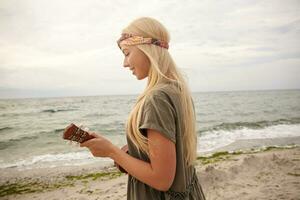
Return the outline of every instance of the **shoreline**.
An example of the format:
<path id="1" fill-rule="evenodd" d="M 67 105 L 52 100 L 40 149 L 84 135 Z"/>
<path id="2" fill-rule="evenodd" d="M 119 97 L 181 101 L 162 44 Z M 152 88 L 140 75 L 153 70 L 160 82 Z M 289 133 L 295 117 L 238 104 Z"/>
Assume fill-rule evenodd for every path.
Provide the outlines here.
<path id="1" fill-rule="evenodd" d="M 263 149 L 268 147 L 269 146 L 292 146 L 297 145 L 295 146 L 300 146 L 300 136 L 295 136 L 297 137 L 286 137 L 272 138 L 252 139 L 243 139 L 237 140 L 234 142 L 228 145 L 218 148 L 215 149 L 211 151 L 207 151 L 202 153 L 202 154 L 206 155 L 221 151 L 227 151 L 231 152 L 236 151 L 245 151 L 253 149 Z"/>
<path id="2" fill-rule="evenodd" d="M 273 138 L 251 139 L 240 139 L 233 142 L 227 145 L 217 148 L 213 150 L 199 151 L 196 153 L 200 156 L 207 156 L 212 154 L 215 152 L 223 151 L 227 151 L 231 152 L 240 150 L 241 151 L 248 151 L 246 150 L 265 148 L 268 146 L 291 146 L 296 145 L 300 146 L 300 135 L 295 137 L 283 137 Z M 4 170 L 19 171 L 25 171 L 33 169 L 47 169 L 54 168 L 52 169 L 61 168 L 69 168 L 67 167 L 74 168 L 80 168 L 89 165 L 100 166 L 104 169 L 113 165 L 113 161 L 109 159 L 105 160 L 101 159 L 95 159 L 91 161 L 89 160 L 87 164 L 83 162 L 79 164 L 78 162 L 74 163 L 70 161 L 66 161 L 66 163 L 62 163 L 61 161 L 57 161 L 53 160 L 53 162 L 46 163 L 39 163 L 31 165 L 27 165 L 17 166 L 16 165 L 5 167 L 0 167 L 0 172 Z M 87 150 L 86 153 L 90 153 Z M 54 154 L 50 156 L 56 156 Z M 45 154 L 46 156 L 50 154 Z M 1 184 L 1 177 L 0 182 Z"/>
<path id="3" fill-rule="evenodd" d="M 90 164 L 85 166 L 63 167 L 36 169 L 18 171 L 13 169 L 1 169 L 0 190 L 0 199 L 32 199 L 36 197 L 39 199 L 59 199 L 58 195 L 66 194 L 64 198 L 73 197 L 69 199 L 97 199 L 98 195 L 100 199 L 126 199 L 127 175 L 121 173 L 113 166 L 102 168 L 94 164 Z M 199 179 L 208 200 L 209 198 L 219 199 L 214 196 L 219 194 L 214 192 L 217 190 L 221 194 L 223 189 L 230 185 L 227 183 L 233 180 L 227 177 L 232 176 L 243 180 L 241 173 L 261 173 L 264 166 L 259 166 L 265 163 L 274 162 L 279 165 L 279 170 L 292 180 L 300 188 L 300 183 L 299 179 L 300 173 L 300 169 L 296 167 L 300 160 L 300 145 L 296 145 L 288 147 L 284 147 L 270 146 L 266 148 L 254 149 L 246 151 L 230 151 L 230 147 L 225 151 L 216 151 L 211 154 L 198 155 L 196 167 Z M 269 164 L 269 169 L 266 169 L 265 173 L 276 172 L 275 167 Z M 285 171 L 281 168 L 285 166 L 290 170 L 293 163 L 294 170 Z M 266 186 L 266 183 L 261 182 L 258 186 Z M 232 188 L 231 192 L 236 193 L 236 188 Z M 219 186 L 218 182 L 222 183 L 222 179 L 224 185 Z M 250 178 L 257 177 L 251 174 Z M 291 195 L 296 195 L 292 191 Z"/>

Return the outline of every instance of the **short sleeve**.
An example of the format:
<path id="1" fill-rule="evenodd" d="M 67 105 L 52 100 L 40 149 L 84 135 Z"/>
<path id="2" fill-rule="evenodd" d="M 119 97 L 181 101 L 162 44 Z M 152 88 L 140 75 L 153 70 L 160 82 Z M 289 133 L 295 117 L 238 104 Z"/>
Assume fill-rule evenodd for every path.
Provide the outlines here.
<path id="1" fill-rule="evenodd" d="M 165 136 L 167 138 L 173 142 L 176 143 L 176 113 L 171 101 L 171 100 L 167 94 L 163 92 L 155 92 L 155 93 L 146 98 L 141 117 L 140 125 L 139 126 L 139 130 L 144 133 L 145 133 L 146 129 L 153 129 L 159 132 Z"/>

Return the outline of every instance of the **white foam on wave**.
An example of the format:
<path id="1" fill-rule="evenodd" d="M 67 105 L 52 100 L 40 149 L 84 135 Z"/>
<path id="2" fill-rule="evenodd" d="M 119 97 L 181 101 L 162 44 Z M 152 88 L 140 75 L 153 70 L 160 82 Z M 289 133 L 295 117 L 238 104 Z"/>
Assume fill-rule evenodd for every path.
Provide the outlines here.
<path id="1" fill-rule="evenodd" d="M 198 152 L 205 152 L 212 151 L 230 144 L 238 140 L 245 139 L 263 139 L 272 138 L 291 137 L 295 137 L 300 136 L 300 124 L 296 124 L 288 125 L 285 124 L 281 125 L 276 125 L 267 127 L 263 129 L 253 129 L 245 128 L 238 130 L 229 131 L 223 130 L 212 131 L 205 135 L 198 137 Z"/>
<path id="2" fill-rule="evenodd" d="M 86 151 L 81 151 L 79 152 L 64 153 L 54 154 L 49 154 L 39 155 L 16 161 L 17 162 L 7 163 L 0 163 L 0 168 L 13 168 L 26 169 L 50 167 L 63 166 L 76 166 L 98 162 L 100 162 L 108 164 L 113 162 L 110 159 L 106 158 L 96 158 L 92 156 L 90 152 Z"/>

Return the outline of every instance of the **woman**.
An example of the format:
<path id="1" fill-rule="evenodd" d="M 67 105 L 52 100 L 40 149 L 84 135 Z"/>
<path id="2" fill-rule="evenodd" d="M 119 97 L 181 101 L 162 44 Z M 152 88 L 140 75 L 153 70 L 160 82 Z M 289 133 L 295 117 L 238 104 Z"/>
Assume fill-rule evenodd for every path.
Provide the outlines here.
<path id="1" fill-rule="evenodd" d="M 196 158 L 197 140 L 195 127 L 196 123 L 193 100 L 187 85 L 183 77 L 176 66 L 168 50 L 168 45 L 170 38 L 169 33 L 163 25 L 155 19 L 147 17 L 143 17 L 135 20 L 123 29 L 121 38 L 117 42 L 125 57 L 123 65 L 131 70 L 138 80 L 148 77 L 148 83 L 144 91 L 139 95 L 135 104 L 129 116 L 126 126 L 128 150 L 127 153 L 114 145 L 108 140 L 99 134 L 91 133 L 95 138 L 80 145 L 89 148 L 93 155 L 99 157 L 108 157 L 112 159 L 122 168 L 128 173 L 127 199 L 134 200 L 187 199 L 204 200 L 205 198 L 201 186 L 197 177 L 194 165 Z"/>

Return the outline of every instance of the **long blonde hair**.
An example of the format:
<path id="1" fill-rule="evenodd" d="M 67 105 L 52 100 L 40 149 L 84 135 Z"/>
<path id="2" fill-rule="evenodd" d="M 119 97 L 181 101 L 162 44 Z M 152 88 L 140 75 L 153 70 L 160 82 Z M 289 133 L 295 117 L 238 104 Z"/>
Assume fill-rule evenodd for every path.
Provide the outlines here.
<path id="1" fill-rule="evenodd" d="M 190 91 L 183 76 L 177 67 L 167 49 L 155 45 L 141 44 L 135 46 L 144 52 L 149 59 L 151 64 L 149 71 L 147 85 L 143 92 L 139 95 L 135 104 L 129 115 L 126 125 L 127 134 L 138 150 L 144 152 L 149 156 L 148 142 L 147 138 L 139 130 L 139 123 L 141 119 L 141 113 L 145 100 L 151 91 L 162 88 L 166 82 L 170 82 L 177 83 L 180 92 L 178 93 L 182 108 L 183 129 L 183 144 L 185 161 L 188 166 L 193 164 L 196 158 L 197 152 L 196 122 L 196 118 L 193 101 L 192 100 Z M 128 33 L 145 37 L 149 37 L 165 41 L 169 43 L 170 41 L 170 36 L 166 28 L 157 20 L 149 17 L 140 17 L 131 22 L 127 27 L 122 30 L 122 33 Z"/>

